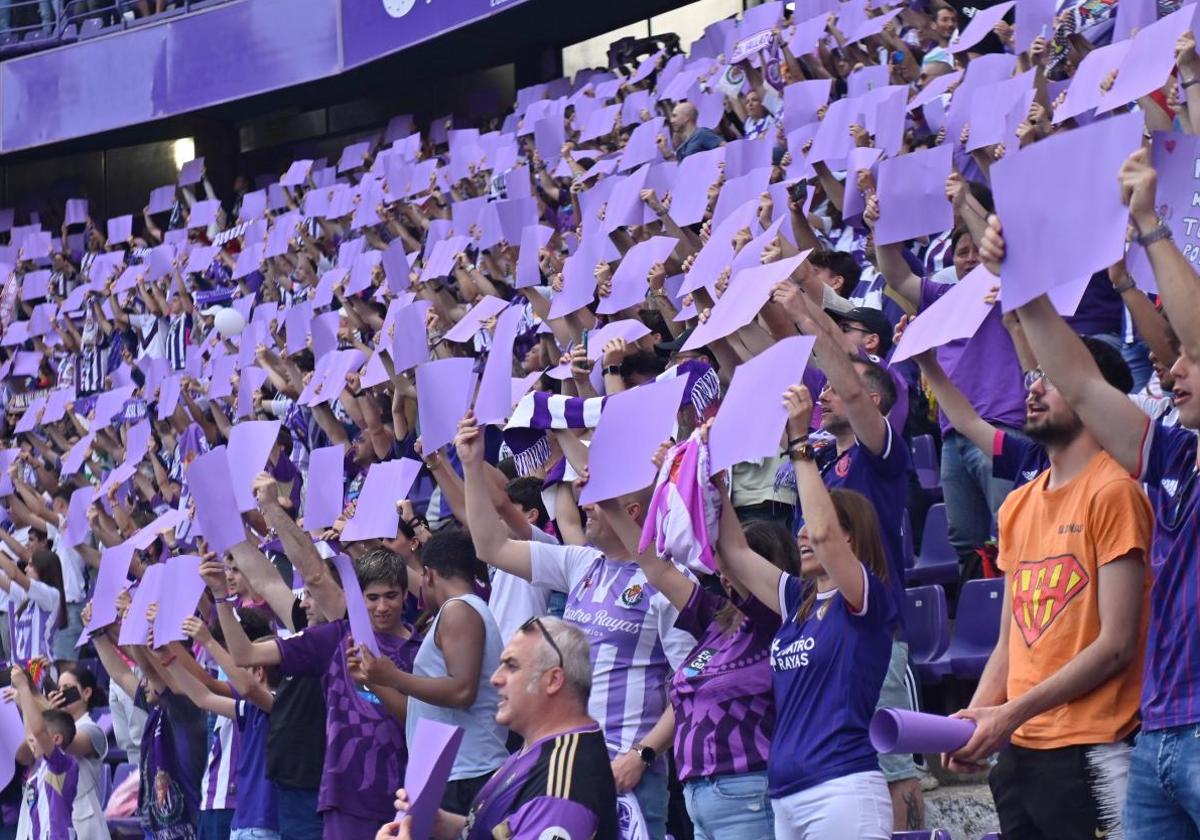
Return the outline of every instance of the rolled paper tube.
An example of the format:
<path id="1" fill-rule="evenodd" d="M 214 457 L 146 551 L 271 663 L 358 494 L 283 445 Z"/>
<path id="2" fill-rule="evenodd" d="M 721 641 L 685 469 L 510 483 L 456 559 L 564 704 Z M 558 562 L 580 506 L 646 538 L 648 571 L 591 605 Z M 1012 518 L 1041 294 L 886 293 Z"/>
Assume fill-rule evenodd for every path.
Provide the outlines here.
<path id="1" fill-rule="evenodd" d="M 966 744 L 976 728 L 972 721 L 893 708 L 881 708 L 874 714 L 869 727 L 870 741 L 878 753 L 886 754 L 955 752 Z"/>

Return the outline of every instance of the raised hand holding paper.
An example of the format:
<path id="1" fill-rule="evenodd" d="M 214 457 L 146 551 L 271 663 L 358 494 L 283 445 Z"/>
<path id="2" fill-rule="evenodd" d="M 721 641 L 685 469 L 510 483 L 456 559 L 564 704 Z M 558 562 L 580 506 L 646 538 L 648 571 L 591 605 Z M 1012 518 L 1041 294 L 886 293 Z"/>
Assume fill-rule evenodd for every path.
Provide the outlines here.
<path id="1" fill-rule="evenodd" d="M 348 618 L 353 639 L 356 643 L 364 646 L 377 658 L 381 654 L 369 616 L 360 584 L 356 575 L 353 563 L 347 555 L 339 553 L 333 558 L 333 562 L 338 571 L 345 597 Z"/>
<path id="2" fill-rule="evenodd" d="M 410 835 L 414 838 L 429 837 L 463 736 L 461 728 L 428 718 L 422 718 L 417 722 L 409 748 L 409 758 L 405 773 L 404 786 L 410 807 L 407 812 L 397 812 L 396 821 L 409 816 L 412 820 Z"/>

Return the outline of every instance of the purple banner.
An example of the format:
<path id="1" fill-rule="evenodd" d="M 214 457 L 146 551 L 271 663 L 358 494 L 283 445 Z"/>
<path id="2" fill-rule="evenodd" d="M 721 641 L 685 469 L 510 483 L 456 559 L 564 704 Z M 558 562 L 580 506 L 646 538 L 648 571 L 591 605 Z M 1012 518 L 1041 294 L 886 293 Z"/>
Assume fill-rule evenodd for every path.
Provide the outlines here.
<path id="1" fill-rule="evenodd" d="M 328 77 L 526 2 L 522 0 L 244 0 L 52 50 L 0 61 L 0 152 L 9 152 L 134 125 Z"/>
<path id="2" fill-rule="evenodd" d="M 341 25 L 344 67 L 350 68 L 432 38 L 438 35 L 521 4 L 525 0 L 341 0 Z"/>

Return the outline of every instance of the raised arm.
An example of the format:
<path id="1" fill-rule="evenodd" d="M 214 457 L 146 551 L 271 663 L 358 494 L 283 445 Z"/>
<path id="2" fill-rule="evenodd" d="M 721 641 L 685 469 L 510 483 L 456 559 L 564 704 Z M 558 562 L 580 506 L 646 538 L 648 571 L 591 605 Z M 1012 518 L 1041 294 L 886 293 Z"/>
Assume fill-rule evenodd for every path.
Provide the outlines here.
<path id="1" fill-rule="evenodd" d="M 33 691 L 26 673 L 20 666 L 13 664 L 10 669 L 10 681 L 16 692 L 27 738 L 36 741 L 39 750 L 43 756 L 49 756 L 55 749 L 53 737 L 46 725 L 39 700 Z"/>
<path id="2" fill-rule="evenodd" d="M 938 361 L 934 350 L 929 350 L 914 357 L 933 393 L 939 407 L 946 415 L 954 429 L 968 439 L 985 454 L 991 455 L 997 428 L 980 416 L 974 407 L 945 373 Z"/>
<path id="3" fill-rule="evenodd" d="M 645 574 L 649 583 L 665 595 L 676 609 L 682 611 L 690 599 L 697 584 L 682 573 L 670 558 L 659 558 L 652 544 L 643 552 L 638 552 L 642 529 L 617 499 L 611 499 L 600 503 L 600 508 L 631 556 L 635 557 L 636 561 Z"/>
<path id="4" fill-rule="evenodd" d="M 866 605 L 865 580 L 861 563 L 842 534 L 834 504 L 814 459 L 806 455 L 803 446 L 788 447 L 796 477 L 799 500 L 804 513 L 804 533 L 817 559 L 837 589 L 854 612 L 861 613 Z M 788 414 L 787 432 L 790 440 L 806 437 L 810 428 L 813 406 L 812 396 L 804 385 L 793 385 L 788 388 L 783 397 Z"/>
<path id="5" fill-rule="evenodd" d="M 507 528 L 492 504 L 489 489 L 489 478 L 484 460 L 484 440 L 473 413 L 468 413 L 460 423 L 455 443 L 457 452 L 464 469 L 467 523 L 477 555 L 488 564 L 528 580 L 532 577 L 531 551 L 528 542 L 510 539 Z"/>
<path id="6" fill-rule="evenodd" d="M 1153 270 L 1157 287 L 1162 298 L 1171 327 L 1180 340 L 1182 352 L 1190 359 L 1200 360 L 1200 309 L 1196 305 L 1197 295 L 1200 291 L 1200 282 L 1195 271 L 1169 236 L 1152 241 L 1145 249 Z M 1129 157 L 1122 166 L 1119 174 L 1123 198 L 1129 207 L 1133 223 L 1140 235 L 1149 235 L 1161 226 L 1155 208 L 1157 173 L 1150 165 L 1147 150 L 1141 149 Z"/>
<path id="7" fill-rule="evenodd" d="M 920 307 L 921 291 L 921 279 L 914 274 L 903 256 L 902 245 L 893 243 L 888 245 L 875 245 L 877 269 L 884 275 L 887 286 L 897 292 L 900 296 L 914 307 Z M 879 216 L 879 206 L 877 194 L 867 197 L 863 214 L 864 223 L 873 231 Z"/>
<path id="8" fill-rule="evenodd" d="M 257 502 L 265 520 L 281 540 L 286 555 L 294 567 L 298 569 L 313 600 L 325 615 L 331 619 L 343 617 L 346 612 L 344 593 L 332 576 L 311 539 L 296 523 L 285 509 L 279 504 L 275 480 L 266 474 L 261 474 L 254 480 L 253 488 Z"/>
<path id="9" fill-rule="evenodd" d="M 782 613 L 779 593 L 779 584 L 782 571 L 768 560 L 751 549 L 747 542 L 742 527 L 726 493 L 721 508 L 717 547 L 718 557 L 722 570 L 759 601 L 777 613 Z M 723 476 L 713 480 L 724 490 L 725 484 Z"/>
<path id="10" fill-rule="evenodd" d="M 291 631 L 295 630 L 292 618 L 292 609 L 295 597 L 290 587 L 267 557 L 248 540 L 234 545 L 230 550 L 238 569 L 250 584 L 252 589 L 265 600 L 279 620 Z"/>
<path id="11" fill-rule="evenodd" d="M 1048 298 L 1043 295 L 1019 308 L 1021 324 L 1044 373 L 1105 449 L 1131 474 L 1138 474 L 1142 466 L 1141 455 L 1149 420 L 1139 407 L 1104 379 L 1091 354 L 1081 340 L 1059 315 Z M 1004 242 L 999 220 L 993 215 L 981 249 L 981 258 L 994 262 L 998 274 L 998 263 L 1004 254 Z"/>

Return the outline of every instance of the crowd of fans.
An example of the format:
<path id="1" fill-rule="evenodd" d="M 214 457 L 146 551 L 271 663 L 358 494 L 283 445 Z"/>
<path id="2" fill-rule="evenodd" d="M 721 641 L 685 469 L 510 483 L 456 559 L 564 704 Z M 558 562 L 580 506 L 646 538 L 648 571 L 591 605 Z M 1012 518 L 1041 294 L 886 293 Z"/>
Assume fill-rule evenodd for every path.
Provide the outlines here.
<path id="1" fill-rule="evenodd" d="M 507 114 L 440 118 L 420 131 L 403 115 L 332 162 L 301 160 L 255 188 L 242 177 L 222 196 L 196 159 L 141 214 L 94 221 L 84 198 L 21 221 L 0 211 L 0 390 L 0 633 L 11 669 L 0 713 L 0 764 L 15 758 L 0 835 L 41 838 L 406 838 L 420 835 L 405 777 L 424 720 L 464 731 L 430 835 L 439 838 L 664 838 L 668 830 L 705 839 L 883 837 L 926 824 L 920 773 L 912 755 L 877 755 L 867 731 L 876 708 L 915 706 L 903 609 L 913 541 L 931 497 L 915 478 L 911 441 L 924 434 L 939 441 L 940 487 L 961 578 L 1004 577 L 995 648 L 961 716 L 976 725 L 968 744 L 941 759 L 949 772 L 986 773 L 1007 838 L 1200 838 L 1200 671 L 1195 554 L 1200 309 L 1189 222 L 1200 113 L 1193 7 L 1167 2 L 1009 2 L 964 15 L 938 3 L 765 5 L 713 25 L 687 50 L 521 90 Z"/>

